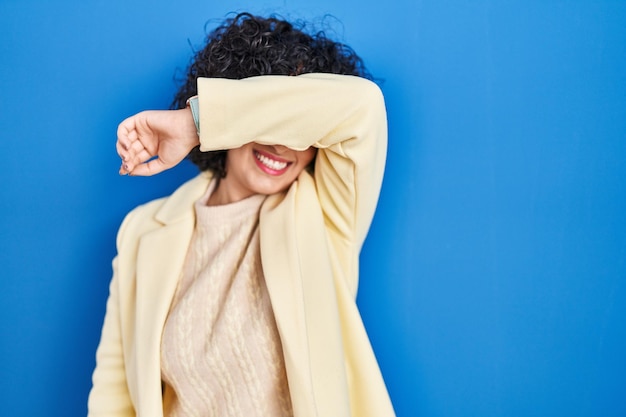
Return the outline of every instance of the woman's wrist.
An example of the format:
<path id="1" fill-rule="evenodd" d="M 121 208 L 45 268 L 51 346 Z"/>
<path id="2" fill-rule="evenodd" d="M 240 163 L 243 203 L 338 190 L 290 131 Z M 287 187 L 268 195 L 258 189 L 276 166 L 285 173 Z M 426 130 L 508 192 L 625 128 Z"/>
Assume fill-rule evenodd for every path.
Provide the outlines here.
<path id="1" fill-rule="evenodd" d="M 199 144 L 199 131 L 197 130 L 192 111 L 189 107 L 187 107 L 182 109 L 176 110 L 177 114 L 177 122 L 180 133 L 182 137 L 187 138 L 185 142 L 193 142 L 192 148 Z"/>

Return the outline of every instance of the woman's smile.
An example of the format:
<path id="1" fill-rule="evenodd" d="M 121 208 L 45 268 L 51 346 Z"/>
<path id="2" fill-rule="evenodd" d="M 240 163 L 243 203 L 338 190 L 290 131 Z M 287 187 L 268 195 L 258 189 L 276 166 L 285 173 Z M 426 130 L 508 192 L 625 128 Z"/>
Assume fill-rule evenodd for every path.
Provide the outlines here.
<path id="1" fill-rule="evenodd" d="M 316 154 L 316 148 L 311 147 L 303 151 L 299 151 L 280 145 L 265 145 L 252 142 L 237 148 L 228 150 L 226 158 L 226 176 L 220 179 L 217 187 L 209 199 L 208 204 L 213 205 L 228 204 L 256 194 L 270 195 L 286 190 L 295 181 L 298 176 L 314 158 Z"/>
<path id="2" fill-rule="evenodd" d="M 288 168 L 292 163 L 292 162 L 279 157 L 270 153 L 258 150 L 259 149 L 253 149 L 253 152 L 257 166 L 264 172 L 270 175 L 278 176 L 283 174 Z"/>

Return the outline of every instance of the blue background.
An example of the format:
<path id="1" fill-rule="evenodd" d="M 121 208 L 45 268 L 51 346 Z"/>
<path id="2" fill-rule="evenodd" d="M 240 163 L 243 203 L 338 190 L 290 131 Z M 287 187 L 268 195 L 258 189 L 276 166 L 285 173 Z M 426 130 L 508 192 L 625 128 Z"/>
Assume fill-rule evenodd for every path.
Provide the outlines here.
<path id="1" fill-rule="evenodd" d="M 177 86 L 172 77 L 187 65 L 193 47 L 202 44 L 205 23 L 233 11 L 276 12 L 319 22 L 327 12 L 336 36 L 356 48 L 382 83 L 389 111 L 390 147 L 380 206 L 362 255 L 362 278 L 358 300 L 398 415 L 431 417 L 626 416 L 626 18 L 626 1 L 451 1 L 295 0 L 273 1 L 65 1 L 3 0 L 0 4 L 0 266 L 0 403 L 5 416 L 84 416 L 107 291 L 116 230 L 125 213 L 139 203 L 167 194 L 196 171 L 188 164 L 154 178 L 120 178 L 114 144 L 117 123 L 132 113 L 149 108 L 166 108 Z"/>

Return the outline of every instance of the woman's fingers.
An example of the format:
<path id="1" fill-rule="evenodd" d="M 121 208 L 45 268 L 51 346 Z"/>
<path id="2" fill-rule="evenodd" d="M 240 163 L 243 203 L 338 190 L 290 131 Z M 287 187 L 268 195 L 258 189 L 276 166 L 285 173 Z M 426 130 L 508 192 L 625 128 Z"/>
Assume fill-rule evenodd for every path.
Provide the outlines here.
<path id="1" fill-rule="evenodd" d="M 140 118 L 146 114 L 145 112 L 125 119 L 118 127 L 116 146 L 116 150 L 122 161 L 119 173 L 123 175 L 128 174 L 132 174 L 136 167 L 148 161 L 157 155 L 157 145 L 155 135 L 147 126 L 147 124 Z"/>
<path id="2" fill-rule="evenodd" d="M 129 171 L 129 174 L 135 176 L 149 176 L 157 174 L 171 167 L 165 164 L 162 159 L 158 158 L 154 158 L 145 163 L 140 164 L 135 167 Z"/>
<path id="3" fill-rule="evenodd" d="M 155 158 L 155 155 L 153 155 L 149 152 L 144 149 L 137 154 L 132 157 L 125 160 L 123 158 L 120 170 L 120 174 L 123 175 L 129 174 L 136 175 L 133 171 L 138 167 Z"/>
<path id="4" fill-rule="evenodd" d="M 128 149 L 133 141 L 137 139 L 137 135 L 136 116 L 131 116 L 123 121 L 118 125 L 117 134 L 117 142 L 119 146 L 123 149 Z"/>

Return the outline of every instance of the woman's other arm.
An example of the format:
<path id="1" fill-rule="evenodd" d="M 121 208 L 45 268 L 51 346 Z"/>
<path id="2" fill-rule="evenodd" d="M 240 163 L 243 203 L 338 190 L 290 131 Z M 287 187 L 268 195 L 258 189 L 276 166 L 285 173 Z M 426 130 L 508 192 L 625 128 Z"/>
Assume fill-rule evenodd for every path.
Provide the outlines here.
<path id="1" fill-rule="evenodd" d="M 120 310 L 120 303 L 118 265 L 119 257 L 113 259 L 113 277 L 110 284 L 110 291 L 106 307 L 106 312 L 100 342 L 96 354 L 96 367 L 93 374 L 93 386 L 89 395 L 88 406 L 88 417 L 135 417 L 135 412 L 128 389 L 123 349 Z M 121 249 L 119 245 L 130 216 L 127 216 L 118 233 L 118 254 Z"/>

